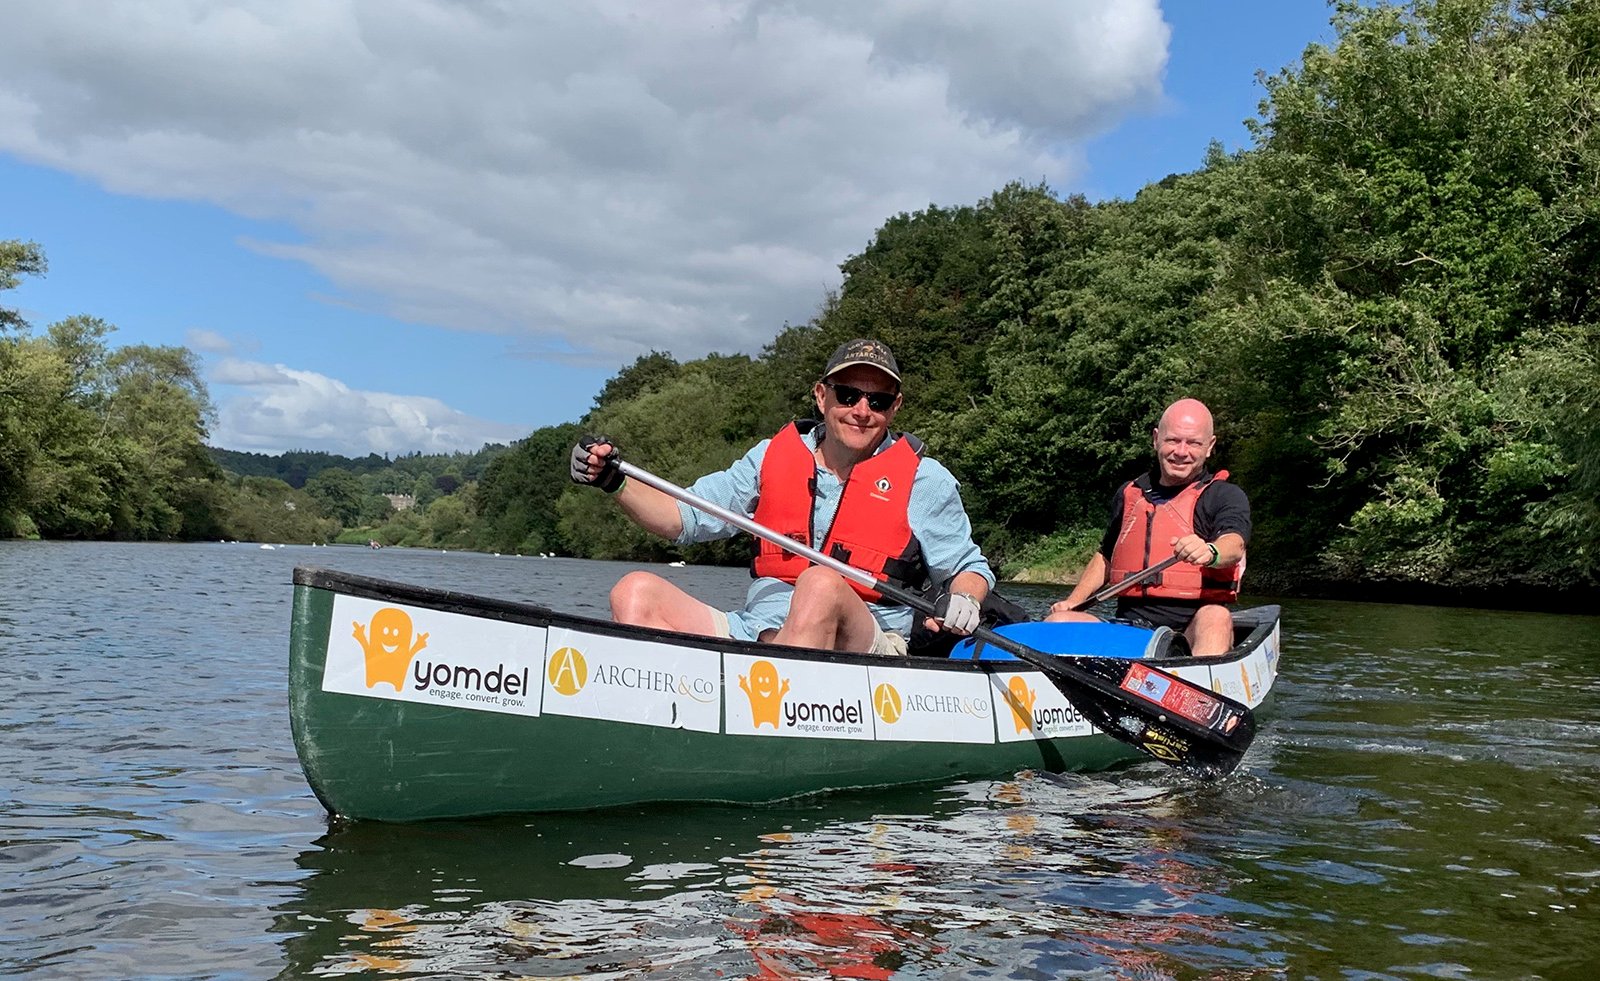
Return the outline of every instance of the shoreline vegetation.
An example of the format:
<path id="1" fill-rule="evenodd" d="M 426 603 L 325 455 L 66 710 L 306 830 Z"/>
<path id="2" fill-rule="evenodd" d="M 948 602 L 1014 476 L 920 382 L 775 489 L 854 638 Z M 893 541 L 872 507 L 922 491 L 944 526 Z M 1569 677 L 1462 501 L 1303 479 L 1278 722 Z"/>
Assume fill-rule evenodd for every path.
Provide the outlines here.
<path id="1" fill-rule="evenodd" d="M 319 542 L 354 534 L 384 545 L 743 565 L 750 545 L 740 539 L 680 549 L 638 530 L 602 496 L 566 480 L 567 451 L 582 431 L 612 433 L 629 459 L 682 485 L 724 466 L 807 408 L 815 369 L 842 339 L 873 335 L 892 346 L 904 368 L 908 405 L 899 417 L 960 480 L 977 539 L 1005 578 L 1067 584 L 1095 545 L 1112 489 L 1148 465 L 1148 434 L 1162 406 L 1183 395 L 1203 398 L 1218 420 L 1214 463 L 1250 492 L 1256 521 L 1247 587 L 1288 595 L 1488 597 L 1494 605 L 1581 608 L 1600 595 L 1600 54 L 1600 7 L 1571 0 L 1336 3 L 1334 43 L 1308 45 L 1300 62 L 1268 75 L 1249 150 L 1205 149 L 1199 169 L 1150 183 L 1131 199 L 1097 203 L 1014 182 L 973 205 L 930 207 L 886 219 L 808 323 L 783 326 L 757 356 L 713 354 L 686 362 L 650 351 L 610 378 L 582 418 L 472 453 L 353 458 L 303 451 L 267 456 L 206 447 L 213 410 L 196 354 L 182 347 L 112 346 L 112 324 L 84 314 L 36 330 L 15 311 L 0 305 L 0 538 Z M 0 293 L 47 271 L 43 248 L 34 242 L 0 239 Z"/>

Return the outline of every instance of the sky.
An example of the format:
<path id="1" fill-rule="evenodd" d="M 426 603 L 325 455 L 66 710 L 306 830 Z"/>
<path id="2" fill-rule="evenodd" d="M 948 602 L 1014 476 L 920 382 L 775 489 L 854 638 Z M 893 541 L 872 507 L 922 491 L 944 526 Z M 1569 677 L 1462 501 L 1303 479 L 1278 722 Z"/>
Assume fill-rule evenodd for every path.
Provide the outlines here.
<path id="1" fill-rule="evenodd" d="M 887 218 L 929 206 L 973 205 L 1013 180 L 1107 201 L 1201 164 L 1210 141 L 1242 149 L 1264 91 L 1256 76 L 1295 65 L 1306 46 L 1334 39 L 1323 0 L 875 0 L 625 2 L 614 0 L 160 0 L 108 5 L 98 0 L 0 1 L 0 238 L 38 242 L 49 269 L 0 297 L 39 330 L 70 315 L 91 314 L 116 325 L 111 344 L 185 345 L 198 354 L 216 411 L 207 442 L 238 451 L 322 450 L 354 456 L 469 451 L 580 417 L 616 371 L 654 349 L 687 361 L 711 352 L 757 354 L 785 325 L 809 322 L 840 283 L 839 263 L 864 249 Z"/>

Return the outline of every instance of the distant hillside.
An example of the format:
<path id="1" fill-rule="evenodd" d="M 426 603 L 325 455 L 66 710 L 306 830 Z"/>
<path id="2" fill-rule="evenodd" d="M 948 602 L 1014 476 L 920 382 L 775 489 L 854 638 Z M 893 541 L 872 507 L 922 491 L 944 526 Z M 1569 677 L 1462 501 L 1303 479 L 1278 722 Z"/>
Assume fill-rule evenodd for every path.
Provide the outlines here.
<path id="1" fill-rule="evenodd" d="M 240 476 L 270 477 L 282 480 L 296 488 L 302 487 L 307 479 L 326 469 L 336 468 L 359 474 L 376 472 L 393 465 L 387 458 L 374 454 L 358 459 L 317 451 L 292 451 L 275 455 L 236 451 L 212 447 L 207 447 L 211 456 L 223 469 Z"/>
<path id="2" fill-rule="evenodd" d="M 510 448 L 503 444 L 487 444 L 476 453 L 432 454 L 413 453 L 391 458 L 373 453 L 359 459 L 320 451 L 293 450 L 274 455 L 206 447 L 212 459 L 225 470 L 237 475 L 276 478 L 300 489 L 308 479 L 325 470 L 337 469 L 359 475 L 373 474 L 394 470 L 412 474 L 456 472 L 465 480 L 476 480 L 492 459 Z"/>

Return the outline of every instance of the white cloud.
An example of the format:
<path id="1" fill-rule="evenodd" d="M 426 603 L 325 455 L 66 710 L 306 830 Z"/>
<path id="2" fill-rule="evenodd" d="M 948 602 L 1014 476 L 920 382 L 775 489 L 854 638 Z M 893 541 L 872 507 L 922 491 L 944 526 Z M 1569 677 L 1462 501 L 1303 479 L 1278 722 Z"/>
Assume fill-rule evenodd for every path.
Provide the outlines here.
<path id="1" fill-rule="evenodd" d="M 209 443 L 244 451 L 278 453 L 293 449 L 321 450 L 353 456 L 410 452 L 439 453 L 474 451 L 489 442 L 509 443 L 526 435 L 529 427 L 514 427 L 471 417 L 433 398 L 354 390 L 341 381 L 313 372 L 226 357 L 208 372 L 208 382 L 244 390 L 222 401 Z"/>
<path id="2" fill-rule="evenodd" d="M 930 204 L 970 204 L 1013 178 L 1069 186 L 1077 167 L 1076 144 L 1125 113 L 1158 100 L 1168 37 L 1156 0 L 820 0 L 802 5 L 745 0 L 645 4 L 608 0 L 507 4 L 430 0 L 163 0 L 132 4 L 58 0 L 26 5 L 26 29 L 0 31 L 0 152 L 91 178 L 118 192 L 201 201 L 294 227 L 298 241 L 255 244 L 263 253 L 309 264 L 343 291 L 342 300 L 416 322 L 520 336 L 522 350 L 572 349 L 620 360 L 655 347 L 689 358 L 713 349 L 754 351 L 785 322 L 803 322 L 838 278 L 837 263 L 863 247 L 883 219 Z"/>
<path id="3" fill-rule="evenodd" d="M 204 329 L 195 328 L 185 332 L 185 346 L 202 353 L 217 354 L 228 354 L 233 352 L 234 346 L 228 339 L 216 332 Z"/>

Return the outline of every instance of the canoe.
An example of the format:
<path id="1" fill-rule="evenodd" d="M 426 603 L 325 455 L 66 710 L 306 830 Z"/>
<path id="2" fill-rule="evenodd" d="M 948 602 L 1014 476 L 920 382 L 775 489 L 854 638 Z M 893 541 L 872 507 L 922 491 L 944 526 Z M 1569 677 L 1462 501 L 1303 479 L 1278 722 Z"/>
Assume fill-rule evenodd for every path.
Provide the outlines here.
<path id="1" fill-rule="evenodd" d="M 539 606 L 405 584 L 319 568 L 295 569 L 289 683 L 292 734 L 308 783 L 328 811 L 339 818 L 393 821 L 573 810 L 662 801 L 763 803 L 821 792 L 1013 774 L 1022 770 L 1095 770 L 1144 758 L 1137 751 L 1094 730 L 1044 674 L 1016 660 L 976 657 L 896 658 L 755 644 L 639 628 L 551 611 Z M 1267 700 L 1277 675 L 1280 608 L 1262 606 L 1235 611 L 1237 646 L 1220 658 L 1156 657 L 1149 662 L 1254 707 Z M 1021 624 L 1035 642 L 1042 624 Z"/>

